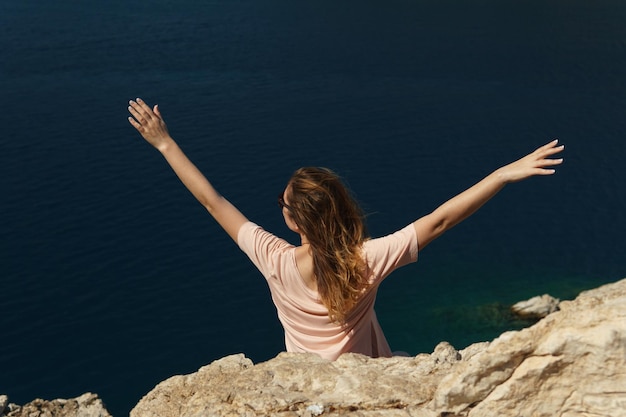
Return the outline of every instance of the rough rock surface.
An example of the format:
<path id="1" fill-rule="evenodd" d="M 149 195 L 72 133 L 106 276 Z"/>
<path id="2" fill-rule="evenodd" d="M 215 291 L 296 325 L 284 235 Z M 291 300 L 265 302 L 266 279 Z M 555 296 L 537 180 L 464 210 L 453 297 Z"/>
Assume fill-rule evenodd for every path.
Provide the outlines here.
<path id="1" fill-rule="evenodd" d="M 0 395 L 0 416 L 2 416 L 3 415 L 5 410 L 8 405 L 8 396 L 4 395 Z"/>
<path id="2" fill-rule="evenodd" d="M 431 409 L 470 416 L 559 416 L 563 417 L 584 416 L 626 416 L 626 280 L 581 293 L 576 300 L 560 302 L 560 309 L 531 327 L 517 332 L 508 332 L 493 341 L 489 347 L 469 361 L 461 364 L 441 382 L 431 404 Z"/>
<path id="3" fill-rule="evenodd" d="M 560 300 L 553 297 L 547 294 L 541 296 L 537 296 L 525 301 L 521 301 L 513 305 L 511 309 L 513 313 L 523 318 L 543 318 L 552 313 L 558 310 L 559 306 Z"/>
<path id="4" fill-rule="evenodd" d="M 355 416 L 403 416 L 422 417 L 465 416 L 473 417 L 498 416 L 566 417 L 581 416 L 626 416 L 626 279 L 581 294 L 576 300 L 561 302 L 560 309 L 527 329 L 506 333 L 490 343 L 475 344 L 459 352 L 444 341 L 430 354 L 422 354 L 413 358 L 401 357 L 373 359 L 354 354 L 344 354 L 334 363 L 313 355 L 284 353 L 269 361 L 255 365 L 242 355 L 230 356 L 216 361 L 193 374 L 173 377 L 159 384 L 139 402 L 131 412 L 131 417 L 262 416 L 333 416 L 349 414 Z"/>
<path id="5" fill-rule="evenodd" d="M 230 416 L 284 415 L 289 416 L 342 414 L 348 412 L 358 412 L 362 415 L 382 415 L 377 412 L 385 411 L 385 415 L 406 415 L 407 408 L 416 409 L 430 401 L 440 381 L 459 360 L 459 353 L 447 343 L 440 343 L 432 355 L 419 355 L 415 357 L 396 357 L 388 359 L 374 359 L 361 355 L 347 353 L 334 362 L 322 359 L 314 354 L 282 353 L 272 360 L 256 365 L 242 355 L 234 355 L 219 360 L 193 374 L 173 377 L 160 384 L 131 411 L 131 417 L 174 416 L 184 417 L 213 415 Z"/>
<path id="6" fill-rule="evenodd" d="M 14 404 L 8 404 L 8 398 L 5 396 L 0 396 L 0 416 L 13 417 L 111 417 L 101 400 L 96 394 L 86 393 L 74 399 L 58 399 L 50 401 L 37 399 L 23 406 L 19 406 Z"/>

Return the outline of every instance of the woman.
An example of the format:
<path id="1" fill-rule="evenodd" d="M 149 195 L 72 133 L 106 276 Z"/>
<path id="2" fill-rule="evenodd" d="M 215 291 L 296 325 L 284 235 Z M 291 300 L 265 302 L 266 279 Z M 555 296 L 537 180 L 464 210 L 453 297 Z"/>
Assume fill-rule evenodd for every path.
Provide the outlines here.
<path id="1" fill-rule="evenodd" d="M 472 214 L 508 184 L 536 175 L 549 175 L 555 172 L 551 167 L 561 164 L 563 159 L 549 158 L 565 148 L 554 140 L 521 159 L 498 169 L 470 188 L 446 202 L 434 211 L 390 235 L 375 239 L 367 239 L 361 211 L 342 182 L 332 171 L 321 168 L 302 168 L 294 173 L 279 200 L 287 227 L 300 235 L 301 245 L 296 247 L 264 230 L 250 221 L 235 207 L 215 190 L 211 184 L 186 156 L 171 137 L 157 105 L 152 109 L 140 99 L 129 103 L 129 121 L 150 144 L 160 151 L 182 182 L 248 256 L 266 278 L 281 322 L 284 328 L 286 349 L 293 352 L 313 352 L 332 360 L 345 352 L 355 352 L 374 357 L 391 355 L 391 351 L 378 322 L 373 308 L 378 286 L 394 269 L 417 260 L 417 253 L 446 231 Z"/>

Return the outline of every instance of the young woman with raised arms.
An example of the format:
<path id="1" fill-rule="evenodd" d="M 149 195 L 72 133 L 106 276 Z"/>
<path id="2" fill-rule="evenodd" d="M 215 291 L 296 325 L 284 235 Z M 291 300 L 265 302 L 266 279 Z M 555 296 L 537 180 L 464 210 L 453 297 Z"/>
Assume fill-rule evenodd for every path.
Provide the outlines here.
<path id="1" fill-rule="evenodd" d="M 374 357 L 393 355 L 374 313 L 374 302 L 379 285 L 394 269 L 416 261 L 418 252 L 439 236 L 472 214 L 508 184 L 537 175 L 550 175 L 564 159 L 551 157 L 563 151 L 564 147 L 554 140 L 522 158 L 496 170 L 476 184 L 443 204 L 432 212 L 388 236 L 370 239 L 366 234 L 363 214 L 348 190 L 337 175 L 325 168 L 301 168 L 293 174 L 279 199 L 286 226 L 301 237 L 301 246 L 294 246 L 249 221 L 240 211 L 218 192 L 172 139 L 157 105 L 152 108 L 140 99 L 129 102 L 129 122 L 144 138 L 161 153 L 182 182 L 239 246 L 265 277 L 285 333 L 286 349 L 292 352 L 312 352 L 332 360 L 345 352 L 355 352 Z"/>

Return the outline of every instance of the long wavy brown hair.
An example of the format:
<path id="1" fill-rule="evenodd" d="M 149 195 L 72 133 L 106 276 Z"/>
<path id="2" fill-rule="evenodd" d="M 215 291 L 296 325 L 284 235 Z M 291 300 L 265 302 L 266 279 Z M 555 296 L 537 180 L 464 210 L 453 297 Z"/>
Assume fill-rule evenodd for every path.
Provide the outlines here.
<path id="1" fill-rule="evenodd" d="M 361 247 L 367 235 L 363 212 L 348 189 L 337 174 L 327 168 L 305 167 L 297 170 L 292 176 L 287 187 L 290 213 L 300 230 L 307 238 L 310 244 L 318 293 L 322 302 L 327 307 L 331 321 L 344 323 L 347 315 L 355 305 L 366 287 L 365 264 L 361 254 Z"/>

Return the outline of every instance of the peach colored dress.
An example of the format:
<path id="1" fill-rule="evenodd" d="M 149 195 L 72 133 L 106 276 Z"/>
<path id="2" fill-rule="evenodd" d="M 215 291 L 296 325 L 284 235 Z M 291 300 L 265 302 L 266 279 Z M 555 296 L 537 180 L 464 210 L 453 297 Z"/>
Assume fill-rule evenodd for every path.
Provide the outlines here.
<path id="1" fill-rule="evenodd" d="M 307 287 L 296 266 L 295 253 L 295 246 L 268 232 L 252 222 L 246 222 L 238 232 L 238 245 L 260 271 L 267 280 L 273 301 L 276 307 L 279 319 L 284 328 L 286 349 L 290 352 L 310 352 L 319 354 L 323 358 L 334 360 L 347 351 L 360 353 L 373 357 L 391 357 L 391 351 L 375 314 L 374 305 L 378 288 L 383 279 L 397 268 L 417 260 L 417 238 L 413 224 L 385 237 L 367 240 L 363 245 L 363 252 L 368 268 L 369 281 L 371 285 L 358 304 L 350 314 L 343 326 L 330 321 L 327 308 L 319 301 L 317 292 Z"/>

